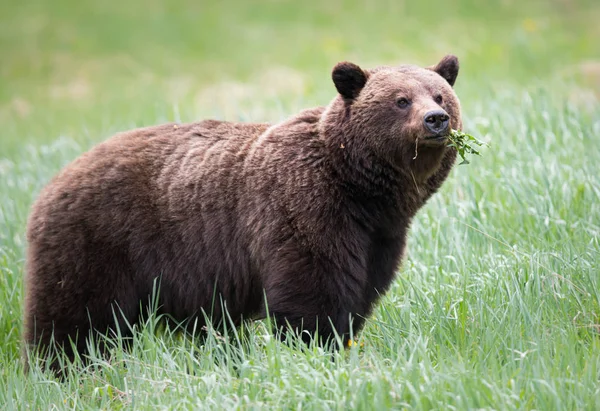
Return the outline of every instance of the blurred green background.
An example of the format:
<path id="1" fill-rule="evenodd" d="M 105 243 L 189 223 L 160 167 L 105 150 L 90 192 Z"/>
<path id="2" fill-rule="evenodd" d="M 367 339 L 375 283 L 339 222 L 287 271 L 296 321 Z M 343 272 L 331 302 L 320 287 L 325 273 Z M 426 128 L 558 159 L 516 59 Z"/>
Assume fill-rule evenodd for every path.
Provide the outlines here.
<path id="1" fill-rule="evenodd" d="M 600 87 L 600 2 L 563 0 L 536 1 L 510 0 L 494 1 L 454 0 L 434 2 L 402 1 L 229 1 L 142 1 L 4 0 L 0 6 L 0 120 L 3 125 L 0 136 L 4 151 L 27 142 L 49 142 L 61 135 L 96 141 L 119 129 L 180 118 L 185 121 L 206 117 L 275 121 L 305 105 L 325 105 L 334 94 L 329 74 L 334 63 L 348 59 L 366 67 L 381 64 L 413 63 L 431 65 L 448 52 L 458 55 L 462 66 L 457 88 L 464 101 L 489 98 L 489 88 L 511 82 L 526 86 L 540 79 L 550 84 L 558 79 L 580 78 L 579 84 L 597 94 Z"/>

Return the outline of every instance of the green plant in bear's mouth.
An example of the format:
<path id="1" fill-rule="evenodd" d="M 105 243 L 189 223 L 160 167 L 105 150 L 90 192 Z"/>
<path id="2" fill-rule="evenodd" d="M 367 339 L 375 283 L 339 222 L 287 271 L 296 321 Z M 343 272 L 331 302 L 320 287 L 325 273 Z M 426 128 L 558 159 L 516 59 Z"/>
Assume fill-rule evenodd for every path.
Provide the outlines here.
<path id="1" fill-rule="evenodd" d="M 480 155 L 479 151 L 472 146 L 475 145 L 480 146 L 488 144 L 479 140 L 471 135 L 465 133 L 459 130 L 452 129 L 449 135 L 449 141 L 450 139 L 449 147 L 454 147 L 457 149 L 458 153 L 462 159 L 462 162 L 458 165 L 465 164 L 469 164 L 469 161 L 465 158 L 466 154 L 471 154 Z"/>

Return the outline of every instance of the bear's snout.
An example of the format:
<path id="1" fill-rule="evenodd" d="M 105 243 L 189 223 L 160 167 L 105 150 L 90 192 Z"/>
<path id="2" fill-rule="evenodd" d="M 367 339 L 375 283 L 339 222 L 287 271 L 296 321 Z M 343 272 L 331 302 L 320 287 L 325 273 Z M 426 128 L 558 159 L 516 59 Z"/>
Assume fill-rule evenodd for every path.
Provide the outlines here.
<path id="1" fill-rule="evenodd" d="M 433 110 L 426 113 L 424 117 L 424 124 L 426 128 L 437 136 L 443 134 L 447 132 L 449 127 L 449 117 L 447 113 L 443 110 Z"/>

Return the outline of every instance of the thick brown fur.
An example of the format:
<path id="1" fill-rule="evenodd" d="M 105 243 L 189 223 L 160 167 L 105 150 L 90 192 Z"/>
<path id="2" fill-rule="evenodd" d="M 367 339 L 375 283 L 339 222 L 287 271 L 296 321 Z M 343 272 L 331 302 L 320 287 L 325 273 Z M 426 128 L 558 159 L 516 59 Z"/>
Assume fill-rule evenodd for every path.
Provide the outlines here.
<path id="1" fill-rule="evenodd" d="M 28 247 L 26 269 L 25 340 L 29 347 L 48 348 L 52 339 L 72 357 L 69 339 L 76 341 L 75 351 L 85 353 L 85 341 L 91 329 L 103 332 L 115 328 L 115 318 L 135 324 L 157 278 L 160 284 L 159 309 L 177 320 L 200 318 L 204 310 L 215 324 L 222 321 L 221 298 L 234 322 L 266 316 L 265 296 L 269 313 L 277 322 L 327 339 L 336 333 L 344 340 L 359 330 L 379 296 L 387 290 L 400 264 L 411 219 L 447 177 L 457 154 L 444 138 L 430 139 L 422 118 L 432 110 L 444 110 L 450 117 L 450 128 L 461 129 L 460 105 L 452 87 L 459 69 L 456 58 L 448 55 L 436 67 L 422 68 L 414 66 L 380 67 L 366 72 L 351 63 L 339 63 L 332 73 L 339 94 L 328 106 L 305 110 L 279 124 L 241 124 L 209 120 L 191 124 L 170 124 L 129 131 L 108 139 L 70 164 L 43 189 L 33 207 L 28 224 Z M 403 98 L 410 104 L 400 107 L 398 101 Z"/>

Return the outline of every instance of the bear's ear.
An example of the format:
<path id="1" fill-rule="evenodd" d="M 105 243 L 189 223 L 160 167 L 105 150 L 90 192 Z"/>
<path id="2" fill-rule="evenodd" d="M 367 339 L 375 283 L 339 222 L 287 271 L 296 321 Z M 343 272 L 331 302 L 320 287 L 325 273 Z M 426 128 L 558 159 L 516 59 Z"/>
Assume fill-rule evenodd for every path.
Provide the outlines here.
<path id="1" fill-rule="evenodd" d="M 366 83 L 367 79 L 367 74 L 358 66 L 349 62 L 339 62 L 334 68 L 332 72 L 332 78 L 336 88 L 340 95 L 346 99 L 355 99 L 359 94 Z"/>
<path id="2" fill-rule="evenodd" d="M 441 76 L 452 86 L 453 86 L 456 80 L 458 73 L 459 69 L 459 65 L 458 58 L 453 55 L 447 55 L 435 66 L 430 68 Z"/>

